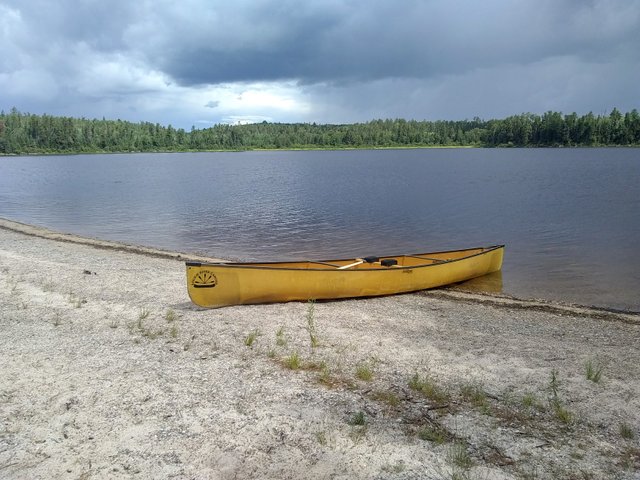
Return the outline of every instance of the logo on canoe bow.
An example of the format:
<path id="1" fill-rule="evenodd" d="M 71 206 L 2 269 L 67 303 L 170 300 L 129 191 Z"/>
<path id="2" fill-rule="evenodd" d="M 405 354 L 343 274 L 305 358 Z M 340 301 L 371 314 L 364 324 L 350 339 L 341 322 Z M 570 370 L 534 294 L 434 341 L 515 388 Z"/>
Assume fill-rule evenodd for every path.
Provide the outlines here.
<path id="1" fill-rule="evenodd" d="M 195 288 L 214 288 L 217 284 L 217 279 L 213 273 L 207 270 L 203 270 L 196 274 L 192 281 L 192 286 Z"/>

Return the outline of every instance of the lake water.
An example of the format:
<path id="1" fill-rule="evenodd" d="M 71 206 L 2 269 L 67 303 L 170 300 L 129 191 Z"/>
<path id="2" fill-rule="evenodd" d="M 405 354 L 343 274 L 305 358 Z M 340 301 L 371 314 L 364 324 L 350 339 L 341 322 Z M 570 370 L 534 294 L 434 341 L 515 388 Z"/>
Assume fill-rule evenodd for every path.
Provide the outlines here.
<path id="1" fill-rule="evenodd" d="M 82 235 L 232 259 L 259 260 L 348 257 L 407 253 L 505 243 L 507 247 L 500 281 L 504 293 L 527 298 L 541 298 L 640 311 L 640 149 L 427 149 L 417 150 L 253 152 L 0 157 L 0 213 L 2 217 Z"/>

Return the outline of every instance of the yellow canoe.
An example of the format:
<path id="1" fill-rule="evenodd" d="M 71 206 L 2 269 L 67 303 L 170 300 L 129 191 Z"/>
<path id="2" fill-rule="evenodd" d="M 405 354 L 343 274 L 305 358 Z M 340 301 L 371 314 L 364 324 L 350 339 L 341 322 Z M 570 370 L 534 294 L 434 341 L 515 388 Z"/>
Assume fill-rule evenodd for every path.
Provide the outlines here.
<path id="1" fill-rule="evenodd" d="M 188 292 L 192 301 L 199 306 L 211 308 L 231 305 L 362 297 L 387 295 L 422 290 L 464 281 L 500 270 L 503 258 L 504 245 L 460 250 L 407 255 L 321 261 L 251 263 L 210 263 L 186 262 Z"/>

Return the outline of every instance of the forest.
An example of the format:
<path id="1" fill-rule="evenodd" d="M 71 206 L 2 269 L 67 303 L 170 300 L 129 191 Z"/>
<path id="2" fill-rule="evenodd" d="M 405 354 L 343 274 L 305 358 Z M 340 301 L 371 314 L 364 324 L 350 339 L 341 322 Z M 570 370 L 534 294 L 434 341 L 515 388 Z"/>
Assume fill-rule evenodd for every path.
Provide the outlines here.
<path id="1" fill-rule="evenodd" d="M 412 148 L 429 147 L 567 147 L 640 146 L 640 115 L 636 109 L 624 114 L 615 108 L 609 114 L 597 115 L 590 113 L 581 116 L 550 111 L 542 115 L 526 113 L 501 119 L 483 120 L 479 118 L 455 121 L 422 121 L 398 119 L 374 120 L 363 123 L 346 124 L 286 123 L 262 123 L 234 125 L 218 124 L 208 128 L 187 130 L 146 122 L 136 123 L 118 120 L 76 118 L 23 113 L 14 108 L 7 113 L 0 111 L 0 155 L 67 153 L 186 151 L 210 151 L 268 149 Z"/>

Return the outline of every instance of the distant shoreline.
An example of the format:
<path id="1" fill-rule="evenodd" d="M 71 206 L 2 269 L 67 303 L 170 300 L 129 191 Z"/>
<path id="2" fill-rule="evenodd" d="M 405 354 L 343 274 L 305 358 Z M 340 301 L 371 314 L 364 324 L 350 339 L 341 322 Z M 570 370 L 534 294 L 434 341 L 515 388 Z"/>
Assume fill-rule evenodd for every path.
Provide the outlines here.
<path id="1" fill-rule="evenodd" d="M 640 145 L 602 145 L 586 146 L 582 145 L 574 146 L 481 146 L 469 145 L 465 146 L 453 145 L 448 146 L 437 145 L 433 146 L 392 146 L 386 147 L 374 146 L 331 148 L 310 147 L 306 148 L 268 148 L 201 150 L 160 150 L 138 151 L 76 151 L 13 153 L 0 153 L 0 157 L 18 157 L 59 156 L 100 155 L 124 155 L 147 154 L 168 154 L 191 153 L 232 153 L 255 152 L 264 152 L 333 151 L 392 150 L 426 150 L 449 149 L 524 149 L 528 150 L 541 149 L 547 150 L 552 149 L 568 149 L 572 150 L 587 149 L 640 149 Z"/>

